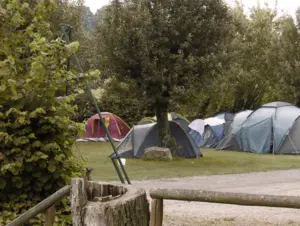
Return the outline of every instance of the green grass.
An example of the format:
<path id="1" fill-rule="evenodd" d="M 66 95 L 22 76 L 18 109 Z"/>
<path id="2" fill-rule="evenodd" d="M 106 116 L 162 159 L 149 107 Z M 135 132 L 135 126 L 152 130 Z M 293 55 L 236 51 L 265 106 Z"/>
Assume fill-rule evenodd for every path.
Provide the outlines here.
<path id="1" fill-rule="evenodd" d="M 208 149 L 201 149 L 204 157 L 196 159 L 175 159 L 170 162 L 146 161 L 139 159 L 127 159 L 125 167 L 131 180 L 136 180 L 158 178 L 168 178 L 194 176 L 207 175 L 221 174 L 240 173 L 260 171 L 281 170 L 287 169 L 300 168 L 300 156 L 264 155 L 249 153 L 229 151 L 219 151 Z M 88 167 L 94 168 L 92 175 L 94 179 L 105 181 L 110 181 L 114 180 L 118 181 L 118 177 L 109 156 L 112 152 L 112 148 L 109 143 L 79 143 L 74 147 L 74 151 L 78 157 L 80 155 L 87 161 Z"/>

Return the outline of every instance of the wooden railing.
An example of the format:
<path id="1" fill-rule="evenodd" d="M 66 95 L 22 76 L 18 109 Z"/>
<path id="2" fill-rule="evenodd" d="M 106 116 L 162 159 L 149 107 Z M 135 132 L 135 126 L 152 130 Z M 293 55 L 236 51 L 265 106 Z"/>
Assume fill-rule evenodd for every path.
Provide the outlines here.
<path id="1" fill-rule="evenodd" d="M 39 214 L 41 213 L 45 213 L 45 222 L 44 226 L 52 226 L 54 225 L 55 215 L 55 203 L 61 201 L 61 199 L 70 194 L 71 187 L 72 186 L 68 185 L 59 190 L 30 209 L 26 212 L 21 215 L 17 218 L 6 225 L 7 226 L 21 226 L 25 224 L 26 222 L 35 217 Z M 91 180 L 91 172 L 94 170 L 91 168 L 86 168 L 86 174 L 85 179 L 87 180 Z"/>
<path id="2" fill-rule="evenodd" d="M 274 207 L 291 208 L 295 208 L 300 209 L 300 197 L 296 196 L 286 196 L 264 195 L 249 194 L 239 193 L 219 192 L 209 191 L 193 190 L 175 189 L 151 189 L 150 192 L 150 197 L 153 199 L 151 203 L 151 213 L 150 226 L 162 226 L 163 218 L 163 199 L 175 200 L 186 201 L 193 201 L 215 203 L 231 204 L 249 206 L 263 206 Z"/>
<path id="3" fill-rule="evenodd" d="M 5 226 L 20 226 L 25 224 L 25 223 L 39 214 L 47 211 L 45 225 L 50 226 L 48 225 L 53 225 L 54 217 L 51 216 L 55 215 L 55 209 L 54 204 L 59 201 L 65 196 L 67 196 L 70 192 L 71 185 L 67 185 L 50 196 L 46 199 L 42 201 L 38 204 Z"/>

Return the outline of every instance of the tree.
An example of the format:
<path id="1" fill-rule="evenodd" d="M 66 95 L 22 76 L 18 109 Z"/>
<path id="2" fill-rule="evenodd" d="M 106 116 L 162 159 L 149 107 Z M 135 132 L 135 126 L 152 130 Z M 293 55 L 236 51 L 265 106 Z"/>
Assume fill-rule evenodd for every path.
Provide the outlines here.
<path id="1" fill-rule="evenodd" d="M 107 80 L 103 85 L 103 92 L 100 99 L 101 106 L 104 111 L 109 111 L 114 113 L 122 118 L 128 125 L 132 126 L 137 124 L 142 118 L 144 113 L 147 109 L 147 103 L 144 96 L 136 86 L 136 84 L 127 82 L 127 83 L 122 82 L 113 77 Z"/>
<path id="2" fill-rule="evenodd" d="M 179 0 L 158 1 L 128 0 L 122 2 L 115 0 L 105 11 L 102 16 L 102 22 L 98 24 L 97 30 L 100 59 L 104 73 L 114 75 L 124 80 L 132 80 L 144 91 L 148 101 L 155 106 L 161 146 L 167 146 L 169 139 L 169 132 L 167 114 L 172 96 L 184 94 L 190 79 L 196 77 L 201 78 L 216 67 L 216 56 L 224 43 L 228 36 L 228 27 L 230 23 L 230 18 L 226 4 L 220 0 L 189 0 L 185 1 Z"/>
<path id="3" fill-rule="evenodd" d="M 299 47 L 300 39 L 300 33 L 299 29 L 297 25 L 291 16 L 287 15 L 282 17 L 278 19 L 275 29 L 277 34 L 276 38 L 274 42 L 272 54 L 269 61 L 274 69 L 272 81 L 274 85 L 273 84 L 273 88 L 278 92 L 268 92 L 270 93 L 268 97 L 272 99 L 278 99 L 290 102 L 299 105 L 300 103 L 300 94 L 299 90 L 300 84 L 300 55 L 300 45 Z"/>
<path id="4" fill-rule="evenodd" d="M 87 31 L 92 32 L 96 27 L 96 20 L 95 16 L 91 11 L 89 7 L 84 7 L 84 27 Z"/>
<path id="5" fill-rule="evenodd" d="M 45 0 L 37 1 L 30 1 L 30 6 L 26 1 L 4 0 L 0 4 L 0 124 L 0 225 L 5 224 L 37 203 L 67 184 L 72 176 L 80 176 L 82 172 L 82 164 L 74 156 L 72 149 L 74 141 L 80 130 L 81 126 L 70 119 L 75 109 L 71 104 L 74 96 L 57 97 L 57 93 L 65 89 L 66 80 L 72 82 L 78 75 L 71 71 L 67 71 L 66 62 L 71 52 L 77 48 L 79 44 L 73 43 L 66 45 L 60 38 L 56 39 L 50 29 L 49 17 L 56 8 L 52 1 Z M 29 225 L 42 225 L 40 221 L 32 220 Z"/>
<path id="6" fill-rule="evenodd" d="M 93 21 L 93 15 L 88 8 L 84 6 L 84 0 L 55 0 L 57 6 L 55 10 L 51 14 L 50 20 L 51 30 L 57 38 L 62 36 L 60 24 L 62 23 L 71 25 L 73 29 L 72 28 L 71 37 L 72 41 L 77 41 L 80 43 L 80 47 L 77 53 L 79 59 L 84 70 L 88 70 L 91 68 L 96 68 L 96 58 L 94 44 L 95 46 L 95 39 L 93 38 L 94 34 L 92 28 L 95 25 Z M 76 63 L 71 60 L 71 67 L 76 69 Z"/>
<path id="7" fill-rule="evenodd" d="M 206 106 L 207 115 L 211 115 L 221 111 L 226 111 L 237 112 L 246 109 L 254 109 L 258 107 L 262 104 L 275 99 L 273 94 L 279 91 L 275 87 L 274 77 L 278 67 L 278 61 L 273 58 L 279 53 L 274 48 L 281 47 L 276 44 L 276 40 L 278 36 L 275 29 L 276 22 L 276 15 L 273 10 L 267 7 L 262 7 L 258 6 L 251 9 L 249 17 L 247 17 L 242 7 L 238 5 L 230 10 L 233 20 L 232 32 L 233 36 L 224 49 L 224 54 L 219 58 L 222 63 L 222 69 L 217 72 L 208 83 L 210 88 L 206 94 L 208 102 Z"/>

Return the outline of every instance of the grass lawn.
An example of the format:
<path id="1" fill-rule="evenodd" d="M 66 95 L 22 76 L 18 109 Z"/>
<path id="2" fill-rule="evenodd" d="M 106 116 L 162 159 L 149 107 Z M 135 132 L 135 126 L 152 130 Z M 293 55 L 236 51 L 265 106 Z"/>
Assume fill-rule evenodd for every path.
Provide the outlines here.
<path id="1" fill-rule="evenodd" d="M 139 159 L 127 159 L 125 167 L 129 176 L 130 180 L 136 180 L 156 178 L 166 178 L 194 176 L 220 174 L 241 173 L 258 171 L 281 170 L 287 169 L 300 168 L 300 156 L 264 155 L 240 152 L 226 151 L 218 151 L 210 149 L 201 149 L 204 157 L 196 159 L 176 159 L 170 162 L 146 161 Z M 109 143 L 102 143 L 77 143 L 74 149 L 76 156 L 81 157 L 86 160 L 88 167 L 95 168 L 91 176 L 95 179 L 105 181 L 119 180 L 110 158 L 108 157 L 112 152 L 112 148 Z"/>

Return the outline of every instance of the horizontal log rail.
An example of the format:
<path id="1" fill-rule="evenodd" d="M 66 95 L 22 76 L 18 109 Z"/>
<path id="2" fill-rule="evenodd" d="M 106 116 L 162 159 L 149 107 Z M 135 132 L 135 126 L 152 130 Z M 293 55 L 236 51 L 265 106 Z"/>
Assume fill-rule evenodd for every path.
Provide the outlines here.
<path id="1" fill-rule="evenodd" d="M 150 197 L 153 199 L 151 204 L 152 206 L 150 225 L 153 226 L 161 226 L 163 219 L 162 220 L 163 212 L 163 199 L 175 200 L 184 201 L 193 201 L 214 203 L 229 204 L 249 206 L 263 206 L 270 207 L 293 208 L 300 209 L 300 196 L 284 196 L 268 195 L 248 194 L 242 193 L 220 192 L 200 190 L 173 189 L 150 189 Z"/>
<path id="2" fill-rule="evenodd" d="M 26 212 L 21 215 L 17 218 L 6 225 L 7 226 L 21 226 L 23 225 L 32 218 L 33 218 L 39 214 L 45 212 L 57 202 L 61 200 L 64 197 L 68 195 L 69 195 L 71 187 L 72 186 L 68 185 L 59 190 L 30 209 Z"/>
<path id="3" fill-rule="evenodd" d="M 71 185 L 66 185 L 66 186 L 62 188 L 30 209 L 26 212 L 21 215 L 17 218 L 6 225 L 7 226 L 21 226 L 25 224 L 26 222 L 35 217 L 39 214 L 41 213 L 45 213 L 45 222 L 44 226 L 52 226 L 54 225 L 55 215 L 55 203 L 59 201 L 66 196 L 70 194 L 71 189 Z M 85 168 L 85 170 L 86 174 L 84 178 L 89 181 L 92 180 L 91 174 L 93 170 L 93 168 Z"/>

